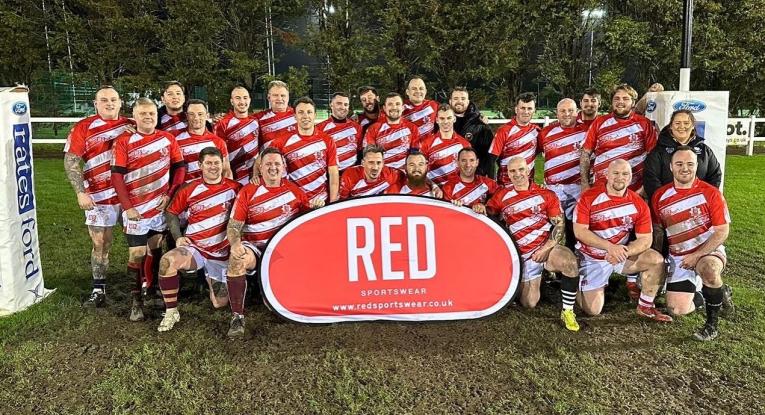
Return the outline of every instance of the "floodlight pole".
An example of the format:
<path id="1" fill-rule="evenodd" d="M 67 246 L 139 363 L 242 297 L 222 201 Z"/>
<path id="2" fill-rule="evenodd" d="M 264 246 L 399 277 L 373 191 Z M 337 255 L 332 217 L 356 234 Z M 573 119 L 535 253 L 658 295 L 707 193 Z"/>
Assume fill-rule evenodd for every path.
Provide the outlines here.
<path id="1" fill-rule="evenodd" d="M 681 62 L 679 88 L 679 91 L 690 91 L 691 59 L 692 30 L 693 12 L 693 0 L 684 0 L 683 13 L 683 32 L 682 41 Z"/>

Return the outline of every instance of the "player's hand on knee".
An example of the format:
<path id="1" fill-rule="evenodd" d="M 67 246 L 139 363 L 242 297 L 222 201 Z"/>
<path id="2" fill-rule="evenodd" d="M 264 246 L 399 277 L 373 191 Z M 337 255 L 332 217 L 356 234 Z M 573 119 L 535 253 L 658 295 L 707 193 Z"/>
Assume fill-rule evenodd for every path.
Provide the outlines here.
<path id="1" fill-rule="evenodd" d="M 692 253 L 687 255 L 682 259 L 680 266 L 681 268 L 689 270 L 694 270 L 700 258 L 699 257 L 696 253 Z"/>
<path id="2" fill-rule="evenodd" d="M 183 236 L 176 239 L 176 246 L 180 247 L 185 246 L 189 246 L 191 242 L 187 237 L 183 237 Z"/>
<path id="3" fill-rule="evenodd" d="M 231 253 L 234 258 L 240 259 L 244 259 L 246 255 L 246 249 L 241 242 L 240 242 L 231 246 Z"/>

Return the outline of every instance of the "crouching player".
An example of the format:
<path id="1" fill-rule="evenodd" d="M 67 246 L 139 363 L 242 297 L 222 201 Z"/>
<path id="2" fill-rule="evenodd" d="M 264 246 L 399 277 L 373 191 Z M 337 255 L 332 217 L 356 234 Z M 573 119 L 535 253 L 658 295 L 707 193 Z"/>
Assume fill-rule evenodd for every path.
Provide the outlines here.
<path id="1" fill-rule="evenodd" d="M 574 232 L 578 241 L 577 248 L 581 254 L 580 265 L 581 280 L 580 285 L 580 305 L 587 315 L 600 315 L 604 301 L 604 290 L 612 273 L 629 274 L 641 273 L 642 286 L 636 313 L 640 316 L 663 322 L 671 322 L 672 318 L 655 308 L 654 299 L 659 289 L 664 271 L 664 260 L 660 253 L 650 248 L 652 241 L 652 231 L 650 213 L 647 205 L 639 195 L 627 187 L 633 178 L 630 164 L 626 160 L 618 159 L 609 164 L 606 175 L 606 183 L 596 185 L 583 193 L 574 210 Z M 634 231 L 636 236 L 635 240 L 627 243 L 630 235 Z"/>
<path id="2" fill-rule="evenodd" d="M 302 211 L 324 205 L 324 198 L 315 198 L 310 203 L 306 194 L 295 184 L 283 177 L 286 165 L 282 153 L 274 147 L 267 147 L 260 153 L 259 176 L 259 184 L 249 183 L 243 187 L 236 198 L 227 229 L 227 237 L 231 247 L 231 253 L 228 269 L 228 289 L 229 301 L 233 315 L 228 333 L 228 337 L 238 337 L 244 335 L 244 299 L 247 285 L 245 274 L 254 272 L 259 258 L 268 240 L 290 219 Z"/>
<path id="3" fill-rule="evenodd" d="M 530 171 L 524 158 L 519 156 L 514 156 L 508 161 L 507 171 L 511 185 L 498 190 L 487 204 L 486 209 L 490 215 L 500 215 L 518 246 L 524 262 L 522 280 L 520 286 L 520 301 L 523 306 L 529 308 L 535 307 L 540 297 L 540 283 L 543 269 L 553 272 L 560 272 L 565 277 L 561 279 L 562 306 L 561 319 L 568 330 L 577 332 L 579 328 L 573 308 L 576 299 L 578 282 L 578 269 L 575 255 L 567 248 L 562 246 L 564 234 L 564 219 L 558 199 L 554 193 L 529 182 Z"/>
<path id="4" fill-rule="evenodd" d="M 210 298 L 214 307 L 219 308 L 227 305 L 228 301 L 225 278 L 229 253 L 229 245 L 226 236 L 226 229 L 232 204 L 241 185 L 236 181 L 223 177 L 224 161 L 222 153 L 216 147 L 206 147 L 199 152 L 199 161 L 202 177 L 189 182 L 180 189 L 173 198 L 166 212 L 168 227 L 178 246 L 161 257 L 159 271 L 159 282 L 165 304 L 166 313 L 157 330 L 163 332 L 171 330 L 181 318 L 177 308 L 177 299 L 179 288 L 179 271 L 196 271 L 204 268 L 210 288 Z M 188 211 L 188 225 L 184 236 L 181 231 L 179 217 L 183 211 Z"/>
<path id="5" fill-rule="evenodd" d="M 696 178 L 697 156 L 691 147 L 679 146 L 671 157 L 670 169 L 673 175 L 673 181 L 655 192 L 652 198 L 655 243 L 662 243 L 665 231 L 669 242 L 670 269 L 667 279 L 667 306 L 671 313 L 677 315 L 687 314 L 695 310 L 693 299 L 696 288 L 697 273 L 703 282 L 702 294 L 706 302 L 706 323 L 693 337 L 699 341 L 713 340 L 718 334 L 717 325 L 718 315 L 725 302 L 726 294 L 730 295 L 729 287 L 723 286 L 721 274 L 726 262 L 726 256 L 723 244 L 728 237 L 730 219 L 725 199 L 717 188 Z M 728 297 L 727 306 L 733 304 Z"/>

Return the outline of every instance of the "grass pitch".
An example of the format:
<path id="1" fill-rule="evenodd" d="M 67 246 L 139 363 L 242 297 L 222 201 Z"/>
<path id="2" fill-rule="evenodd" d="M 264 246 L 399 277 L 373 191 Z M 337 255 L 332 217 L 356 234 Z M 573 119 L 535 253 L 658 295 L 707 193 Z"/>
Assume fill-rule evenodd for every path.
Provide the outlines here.
<path id="1" fill-rule="evenodd" d="M 728 244 L 729 265 L 723 278 L 733 286 L 738 317 L 721 323 L 721 336 L 709 345 L 691 341 L 690 334 L 703 322 L 703 315 L 693 315 L 666 326 L 638 320 L 621 284 L 612 283 L 604 316 L 580 320 L 584 330 L 573 335 L 558 325 L 558 303 L 548 303 L 528 312 L 512 307 L 484 320 L 425 324 L 376 323 L 308 326 L 284 322 L 258 304 L 247 308 L 247 336 L 242 342 L 225 340 L 229 311 L 214 311 L 203 296 L 180 300 L 181 321 L 171 333 L 157 333 L 158 318 L 137 324 L 128 322 L 127 282 L 124 277 L 127 248 L 119 231 L 111 257 L 108 309 L 84 311 L 79 302 L 90 290 L 89 243 L 82 215 L 63 173 L 61 159 L 39 159 L 35 161 L 40 239 L 46 287 L 58 289 L 50 298 L 28 310 L 0 320 L 0 414 L 124 414 L 217 414 L 458 413 L 495 414 L 518 413 L 604 414 L 623 413 L 702 413 L 765 414 L 765 265 L 765 224 L 761 214 L 765 201 L 761 180 L 765 173 L 765 157 L 728 156 L 725 194 L 734 220 Z"/>

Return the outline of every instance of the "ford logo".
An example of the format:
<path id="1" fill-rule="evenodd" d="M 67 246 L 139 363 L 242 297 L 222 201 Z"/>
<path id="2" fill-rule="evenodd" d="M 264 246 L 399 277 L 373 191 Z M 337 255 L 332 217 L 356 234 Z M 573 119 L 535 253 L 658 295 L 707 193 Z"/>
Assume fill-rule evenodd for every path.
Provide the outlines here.
<path id="1" fill-rule="evenodd" d="M 651 100 L 647 102 L 646 113 L 652 113 L 656 108 L 656 102 L 653 100 Z"/>
<path id="2" fill-rule="evenodd" d="M 685 100 L 677 102 L 672 106 L 675 111 L 680 110 L 687 110 L 695 113 L 700 112 L 706 109 L 706 105 L 704 102 L 697 100 Z"/>
<path id="3" fill-rule="evenodd" d="M 26 103 L 22 101 L 18 101 L 13 104 L 12 109 L 13 113 L 20 116 L 26 114 L 27 110 L 27 105 Z"/>

